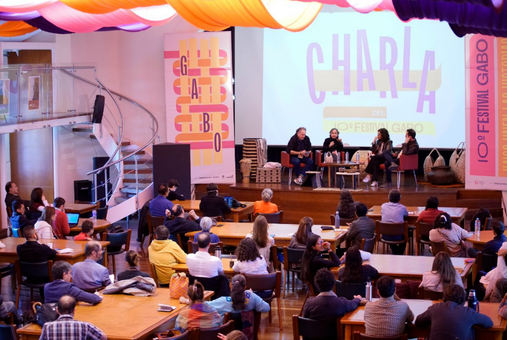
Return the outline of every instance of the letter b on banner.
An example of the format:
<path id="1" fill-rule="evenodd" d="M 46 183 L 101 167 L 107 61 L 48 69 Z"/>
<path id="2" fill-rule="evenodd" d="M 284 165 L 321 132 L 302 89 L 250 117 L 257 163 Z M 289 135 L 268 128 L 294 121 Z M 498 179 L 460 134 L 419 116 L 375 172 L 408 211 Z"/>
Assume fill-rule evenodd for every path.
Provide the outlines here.
<path id="1" fill-rule="evenodd" d="M 202 120 L 203 128 L 203 132 L 209 132 L 210 130 L 210 122 L 209 124 L 210 117 L 209 113 L 205 112 L 203 114 L 203 122 Z"/>

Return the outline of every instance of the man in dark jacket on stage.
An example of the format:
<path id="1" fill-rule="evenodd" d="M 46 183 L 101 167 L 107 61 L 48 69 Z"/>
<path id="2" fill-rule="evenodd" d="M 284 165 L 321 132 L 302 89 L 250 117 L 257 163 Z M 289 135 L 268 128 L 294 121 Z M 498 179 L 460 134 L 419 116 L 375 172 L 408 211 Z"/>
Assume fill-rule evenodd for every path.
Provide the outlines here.
<path id="1" fill-rule="evenodd" d="M 419 146 L 416 137 L 416 132 L 412 129 L 407 129 L 405 137 L 405 141 L 402 145 L 402 150 L 398 153 L 390 151 L 385 151 L 384 153 L 386 173 L 386 186 L 392 186 L 392 176 L 391 178 L 392 171 L 398 169 L 399 164 L 401 155 L 410 155 L 417 154 L 419 150 Z"/>
<path id="2" fill-rule="evenodd" d="M 288 143 L 286 151 L 290 156 L 290 161 L 294 166 L 296 177 L 294 181 L 296 185 L 302 185 L 307 171 L 311 170 L 313 166 L 313 160 L 309 157 L 311 152 L 312 146 L 309 138 L 306 134 L 306 128 L 302 127 L 297 129 L 296 134 L 292 136 Z M 301 163 L 305 163 L 305 167 L 301 170 Z"/>

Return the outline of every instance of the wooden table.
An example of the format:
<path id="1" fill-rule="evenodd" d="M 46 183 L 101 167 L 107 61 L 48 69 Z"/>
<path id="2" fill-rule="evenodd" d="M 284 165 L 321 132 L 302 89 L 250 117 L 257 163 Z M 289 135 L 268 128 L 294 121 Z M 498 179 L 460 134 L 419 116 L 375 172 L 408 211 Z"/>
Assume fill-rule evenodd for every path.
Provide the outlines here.
<path id="1" fill-rule="evenodd" d="M 447 213 L 451 216 L 453 222 L 459 225 L 464 229 L 465 215 L 468 209 L 461 207 L 439 207 L 438 209 Z M 420 212 L 425 210 L 425 207 L 411 206 L 407 206 L 408 214 L 408 223 L 414 225 L 415 225 L 416 221 L 419 216 Z M 367 216 L 375 220 L 381 220 L 381 206 L 376 205 L 368 210 Z"/>
<path id="2" fill-rule="evenodd" d="M 498 303 L 492 303 L 480 302 L 480 312 L 490 317 L 494 324 L 492 328 L 486 329 L 482 327 L 474 326 L 475 330 L 476 340 L 501 340 L 503 332 L 506 328 L 506 320 L 502 318 L 498 315 Z M 341 320 L 341 324 L 343 325 L 344 339 L 351 340 L 355 331 L 363 333 L 365 332 L 364 321 L 364 306 L 360 306 L 355 310 L 346 314 Z M 438 303 L 438 301 L 405 299 L 403 301 L 407 303 L 414 314 L 415 319 L 416 317 L 424 312 L 434 303 Z M 408 338 L 428 337 L 430 328 L 418 328 L 413 324 L 409 324 L 406 328 L 405 332 L 408 334 Z"/>
<path id="3" fill-rule="evenodd" d="M 180 304 L 178 300 L 169 298 L 169 288 L 157 288 L 155 294 L 149 297 L 139 297 L 123 294 L 103 295 L 103 301 L 97 305 L 93 306 L 81 302 L 77 305 L 74 318 L 77 320 L 89 322 L 101 329 L 107 336 L 111 340 L 144 340 L 153 339 L 155 332 L 167 330 L 174 327 L 175 320 L 182 308 L 187 305 Z M 16 331 L 21 336 L 21 340 L 38 340 L 41 333 L 41 327 L 36 324 L 31 324 Z M 171 312 L 157 312 L 158 303 L 168 304 L 177 308 Z M 205 291 L 205 299 L 209 299 L 213 293 L 209 291 Z"/>
<path id="4" fill-rule="evenodd" d="M 365 264 L 369 264 L 378 270 L 380 275 L 387 275 L 403 281 L 411 280 L 416 281 L 421 281 L 424 273 L 431 270 L 434 258 L 429 256 L 411 256 L 399 255 L 377 254 L 372 254 L 370 261 L 364 261 Z M 468 259 L 457 257 L 451 257 L 451 260 L 454 266 L 460 273 L 460 274 L 464 284 L 470 276 L 475 259 Z M 465 260 L 471 260 L 466 264 Z"/>
<path id="5" fill-rule="evenodd" d="M 473 248 L 474 248 L 480 251 L 483 249 L 485 244 L 490 241 L 494 239 L 494 234 L 493 230 L 482 230 L 478 238 L 475 234 L 465 239 L 472 244 Z M 503 233 L 507 236 L 507 231 Z"/>
<path id="6" fill-rule="evenodd" d="M 323 163 L 322 162 L 321 167 L 328 167 L 328 187 L 331 188 L 331 172 L 336 173 L 336 168 L 343 167 L 347 167 L 351 168 L 352 167 L 357 167 L 359 170 L 359 163 L 357 163 L 349 161 L 350 162 L 330 163 Z M 335 182 L 335 188 L 336 186 L 336 181 Z M 336 175 L 335 178 L 336 179 Z"/>
<path id="7" fill-rule="evenodd" d="M 102 235 L 107 229 L 111 224 L 110 222 L 104 219 L 97 219 L 96 224 L 94 224 L 94 235 L 99 233 L 102 238 Z M 77 226 L 70 228 L 70 232 L 69 236 L 74 236 L 78 234 L 82 231 L 81 227 L 84 221 L 89 220 L 93 222 L 92 218 L 80 218 Z"/>
<path id="8" fill-rule="evenodd" d="M 230 208 L 233 210 L 229 213 L 225 213 L 225 218 L 231 219 L 235 222 L 239 222 L 242 219 L 247 218 L 251 221 L 251 215 L 253 214 L 253 210 L 254 202 L 240 202 L 247 206 L 243 208 Z M 198 215 L 201 215 L 199 206 L 201 201 L 199 200 L 188 200 L 184 201 L 171 201 L 175 204 L 180 204 L 184 209 L 186 211 L 194 210 Z"/>
<path id="9" fill-rule="evenodd" d="M 56 249 L 72 248 L 75 252 L 68 254 L 57 254 L 55 260 L 62 260 L 72 264 L 86 260 L 85 252 L 85 248 L 87 241 L 79 241 L 55 239 L 41 239 L 38 243 L 45 244 L 52 243 L 53 248 Z M 15 263 L 15 261 L 19 259 L 17 252 L 17 246 L 26 242 L 25 238 L 9 237 L 2 239 L 2 241 L 7 247 L 0 249 L 0 262 L 7 263 Z M 108 241 L 99 241 L 104 248 L 111 243 Z M 104 254 L 104 266 L 107 266 L 107 250 Z"/>
<path id="10" fill-rule="evenodd" d="M 226 258 L 222 258 L 221 260 L 223 265 L 224 271 L 224 275 L 228 277 L 233 277 L 236 273 L 232 269 L 232 267 L 237 260 L 236 259 Z M 189 275 L 189 272 L 187 264 L 177 264 L 172 267 L 176 272 L 184 272 Z M 233 263 L 231 267 L 231 262 Z"/>
<path id="11" fill-rule="evenodd" d="M 222 243 L 228 245 L 237 246 L 241 240 L 245 238 L 246 235 L 252 232 L 253 227 L 253 223 L 218 222 L 218 225 L 222 225 L 222 227 L 213 227 L 211 232 L 217 235 Z M 298 224 L 279 224 L 271 223 L 269 226 L 268 234 L 274 235 L 275 245 L 281 247 L 289 245 L 292 235 L 296 233 L 298 228 Z M 344 228 L 339 230 L 322 230 L 319 226 L 315 225 L 312 229 L 313 233 L 318 234 L 325 241 L 329 242 L 331 245 L 331 249 L 335 249 L 342 242 L 343 242 L 348 231 Z M 198 232 L 185 233 L 186 236 L 192 237 Z"/>
<path id="12" fill-rule="evenodd" d="M 88 212 L 92 212 L 92 211 L 97 209 L 97 205 L 96 204 L 84 203 L 86 204 L 80 203 L 66 203 L 65 206 L 65 212 L 68 213 L 76 213 L 83 214 Z"/>

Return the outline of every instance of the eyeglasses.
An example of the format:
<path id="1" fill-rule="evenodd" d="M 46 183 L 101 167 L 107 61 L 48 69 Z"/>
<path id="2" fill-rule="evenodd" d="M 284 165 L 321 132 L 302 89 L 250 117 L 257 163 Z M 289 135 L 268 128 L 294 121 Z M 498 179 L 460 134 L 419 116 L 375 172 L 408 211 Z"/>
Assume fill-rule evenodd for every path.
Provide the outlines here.
<path id="1" fill-rule="evenodd" d="M 322 239 L 318 241 L 317 244 L 320 245 L 324 243 L 324 242 Z"/>

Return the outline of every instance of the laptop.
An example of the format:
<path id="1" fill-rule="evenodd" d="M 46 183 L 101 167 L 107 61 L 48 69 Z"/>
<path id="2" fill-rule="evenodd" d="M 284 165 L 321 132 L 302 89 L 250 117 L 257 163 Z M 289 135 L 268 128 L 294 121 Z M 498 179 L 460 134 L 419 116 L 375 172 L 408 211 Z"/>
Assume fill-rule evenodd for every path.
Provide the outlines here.
<path id="1" fill-rule="evenodd" d="M 79 217 L 79 213 L 66 213 L 68 219 L 69 227 L 72 228 L 77 226 L 78 225 Z"/>
<path id="2" fill-rule="evenodd" d="M 233 197 L 231 196 L 224 196 L 224 199 L 228 206 L 232 208 Z"/>

